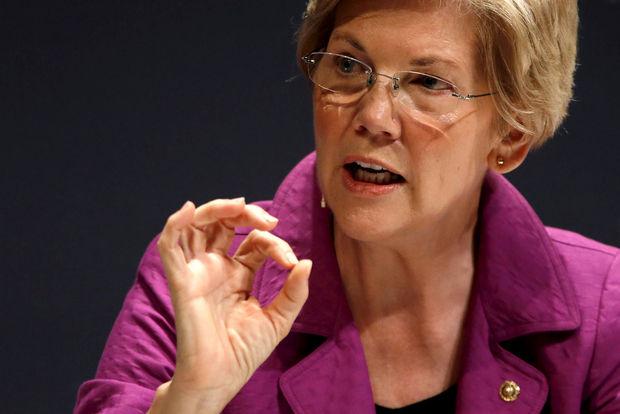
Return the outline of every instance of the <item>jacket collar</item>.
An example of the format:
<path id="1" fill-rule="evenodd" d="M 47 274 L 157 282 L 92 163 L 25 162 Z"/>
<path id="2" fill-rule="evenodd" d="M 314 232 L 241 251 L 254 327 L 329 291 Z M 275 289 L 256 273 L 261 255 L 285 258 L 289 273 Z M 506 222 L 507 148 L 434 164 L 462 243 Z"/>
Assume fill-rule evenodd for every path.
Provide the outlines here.
<path id="1" fill-rule="evenodd" d="M 547 380 L 541 372 L 502 347 L 502 342 L 535 333 L 574 330 L 580 325 L 580 316 L 575 295 L 562 261 L 544 227 L 530 206 L 515 188 L 501 175 L 490 172 L 485 178 L 481 194 L 477 234 L 478 244 L 475 279 L 471 303 L 465 329 L 457 403 L 457 413 L 501 412 L 506 413 L 540 413 L 549 394 Z M 517 401 L 508 403 L 499 398 L 500 387 L 509 379 L 519 385 L 523 394 Z"/>
<path id="2" fill-rule="evenodd" d="M 580 324 L 580 316 L 576 298 L 564 265 L 543 224 L 521 194 L 501 175 L 490 172 L 486 176 L 483 186 L 479 212 L 478 248 L 476 274 L 477 284 L 473 290 L 479 294 L 491 332 L 491 339 L 500 342 L 531 333 L 570 330 L 577 328 Z"/>
<path id="3" fill-rule="evenodd" d="M 478 225 L 478 249 L 475 280 L 463 352 L 463 377 L 459 382 L 459 407 L 458 413 L 506 409 L 506 406 L 479 405 L 481 400 L 480 380 L 486 381 L 491 385 L 485 389 L 495 404 L 501 404 L 497 393 L 503 379 L 511 378 L 531 391 L 531 397 L 511 406 L 511 412 L 534 412 L 542 407 L 547 394 L 546 381 L 540 372 L 501 348 L 500 342 L 533 333 L 576 329 L 581 322 L 574 293 L 565 274 L 566 270 L 543 225 L 525 200 L 507 180 L 495 173 L 488 173 L 483 184 Z M 320 195 L 315 176 L 315 154 L 311 153 L 287 177 L 278 190 L 271 206 L 271 213 L 281 219 L 274 233 L 288 241 L 298 256 L 313 260 L 309 297 L 292 330 L 296 332 L 320 335 L 328 338 L 324 344 L 281 377 L 281 387 L 296 412 L 318 412 L 329 396 L 338 396 L 327 403 L 333 405 L 338 401 L 347 404 L 345 411 L 366 412 L 373 407 L 362 346 L 346 301 L 333 246 L 331 212 L 320 207 Z M 268 302 L 277 294 L 287 274 L 273 263 L 268 263 L 259 278 L 257 295 L 262 304 Z M 316 398 L 302 398 L 295 390 L 313 389 Z"/>

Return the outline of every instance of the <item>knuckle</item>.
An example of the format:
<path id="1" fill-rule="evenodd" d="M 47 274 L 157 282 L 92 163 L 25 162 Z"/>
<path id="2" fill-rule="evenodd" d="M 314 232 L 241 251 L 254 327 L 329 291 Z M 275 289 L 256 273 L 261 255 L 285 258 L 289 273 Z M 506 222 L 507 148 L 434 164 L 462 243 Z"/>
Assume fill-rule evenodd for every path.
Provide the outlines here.
<path id="1" fill-rule="evenodd" d="M 270 234 L 270 246 L 275 249 L 280 249 L 284 251 L 290 251 L 291 249 L 288 243 L 284 240 L 279 237 L 272 234 Z"/>
<path id="2" fill-rule="evenodd" d="M 228 205 L 235 204 L 234 200 L 233 199 L 221 198 L 217 198 L 210 201 L 205 205 L 213 207 L 219 207 Z"/>
<path id="3" fill-rule="evenodd" d="M 174 215 L 170 215 L 166 220 L 165 225 L 165 227 L 169 227 L 173 224 L 174 220 Z"/>
<path id="4" fill-rule="evenodd" d="M 259 206 L 251 204 L 247 204 L 249 205 L 246 205 L 246 209 L 252 213 L 261 215 L 266 214 L 266 211 L 264 209 Z"/>
<path id="5" fill-rule="evenodd" d="M 207 202 L 197 207 L 197 213 L 205 214 L 205 213 L 210 211 L 213 207 L 218 205 L 221 201 L 220 199 L 215 199 Z"/>
<path id="6" fill-rule="evenodd" d="M 276 236 L 274 236 L 277 240 L 280 247 L 287 251 L 292 251 L 292 250 L 288 242 Z"/>
<path id="7" fill-rule="evenodd" d="M 249 233 L 248 238 L 251 241 L 257 241 L 261 240 L 265 238 L 265 231 L 257 229 L 254 229 Z"/>
<path id="8" fill-rule="evenodd" d="M 167 242 L 163 236 L 162 236 L 158 239 L 157 243 L 157 247 L 160 252 L 168 248 L 168 244 Z"/>

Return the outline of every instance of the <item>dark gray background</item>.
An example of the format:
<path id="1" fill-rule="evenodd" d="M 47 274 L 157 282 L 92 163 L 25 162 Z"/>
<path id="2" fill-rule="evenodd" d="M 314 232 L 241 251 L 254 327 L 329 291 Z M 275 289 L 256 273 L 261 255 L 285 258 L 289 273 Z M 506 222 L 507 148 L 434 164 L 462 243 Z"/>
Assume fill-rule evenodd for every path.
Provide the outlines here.
<path id="1" fill-rule="evenodd" d="M 250 200 L 270 198 L 277 185 L 296 161 L 313 148 L 308 87 L 302 79 L 284 82 L 297 74 L 292 36 L 305 2 L 285 0 L 267 2 L 159 0 L 64 1 L 0 3 L 0 40 L 3 52 L 0 59 L 0 117 L 1 157 L 0 214 L 2 293 L 1 395 L 6 399 L 2 412 L 58 413 L 71 411 L 79 384 L 93 375 L 108 332 L 134 276 L 135 267 L 147 242 L 159 231 L 167 215 L 188 199 L 201 203 L 215 197 L 245 196 Z M 619 184 L 620 170 L 619 97 L 620 51 L 620 3 L 614 0 L 582 2 L 582 26 L 576 97 L 570 117 L 554 140 L 540 151 L 531 155 L 523 167 L 509 176 L 549 225 L 568 228 L 611 244 L 620 245 Z"/>

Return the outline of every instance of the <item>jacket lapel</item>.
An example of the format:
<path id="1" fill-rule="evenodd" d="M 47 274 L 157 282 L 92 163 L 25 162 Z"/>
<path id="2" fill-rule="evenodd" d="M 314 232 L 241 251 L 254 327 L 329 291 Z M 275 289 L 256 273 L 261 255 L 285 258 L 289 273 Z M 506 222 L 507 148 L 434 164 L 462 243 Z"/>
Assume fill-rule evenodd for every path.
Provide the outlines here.
<path id="1" fill-rule="evenodd" d="M 530 413 L 540 413 L 547 397 L 548 387 L 544 375 L 536 369 L 502 348 L 499 344 L 492 339 L 480 300 L 479 299 L 472 302 L 461 360 L 461 373 L 458 384 L 457 405 L 456 413 L 463 414 L 494 413 L 521 414 Z M 501 397 L 501 387 L 508 381 L 512 381 L 520 387 L 520 395 L 513 401 L 504 401 Z"/>
<path id="2" fill-rule="evenodd" d="M 528 204 L 512 185 L 500 175 L 489 173 L 485 180 L 481 198 L 478 228 L 478 246 L 475 281 L 465 334 L 458 394 L 457 413 L 499 412 L 504 413 L 540 413 L 547 399 L 548 385 L 543 373 L 502 347 L 505 342 L 531 334 L 574 330 L 580 326 L 580 317 L 575 296 L 564 266 L 549 237 L 544 226 Z M 521 392 L 514 401 L 504 401 L 501 397 L 501 386 L 511 380 L 519 386 Z"/>
<path id="3" fill-rule="evenodd" d="M 503 341 L 535 332 L 568 330 L 575 329 L 580 323 L 580 316 L 574 292 L 565 268 L 544 226 L 526 201 L 506 179 L 494 173 L 489 173 L 484 184 L 480 208 L 479 248 L 476 272 L 479 284 L 476 290 L 480 295 L 492 332 L 493 340 Z"/>
<path id="4" fill-rule="evenodd" d="M 328 338 L 320 347 L 299 363 L 284 373 L 280 378 L 280 387 L 290 405 L 295 413 L 337 414 L 351 412 L 363 414 L 369 414 L 374 413 L 374 404 L 363 350 L 357 329 L 354 325 L 347 306 L 342 306 L 338 313 L 338 322 L 335 336 Z"/>

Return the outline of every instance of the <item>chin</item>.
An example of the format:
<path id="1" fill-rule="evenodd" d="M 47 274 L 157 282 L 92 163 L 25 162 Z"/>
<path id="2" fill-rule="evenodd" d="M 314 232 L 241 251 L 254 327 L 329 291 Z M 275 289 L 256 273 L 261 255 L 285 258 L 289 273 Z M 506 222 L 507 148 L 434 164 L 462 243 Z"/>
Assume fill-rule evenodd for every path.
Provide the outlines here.
<path id="1" fill-rule="evenodd" d="M 402 228 L 405 223 L 402 222 L 403 215 L 399 214 L 394 211 L 385 211 L 385 209 L 378 206 L 357 207 L 339 208 L 332 209 L 334 215 L 335 223 L 342 232 L 348 237 L 355 240 L 363 242 L 376 242 L 387 241 L 398 234 L 398 230 Z"/>

